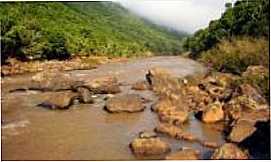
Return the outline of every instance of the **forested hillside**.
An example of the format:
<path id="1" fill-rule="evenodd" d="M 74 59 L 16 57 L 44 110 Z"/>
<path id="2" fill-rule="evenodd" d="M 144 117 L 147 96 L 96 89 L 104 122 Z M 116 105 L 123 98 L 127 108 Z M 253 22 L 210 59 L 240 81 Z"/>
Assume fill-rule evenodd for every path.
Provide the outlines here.
<path id="1" fill-rule="evenodd" d="M 233 4 L 229 3 L 225 4 L 227 8 L 220 19 L 211 21 L 208 27 L 204 29 L 198 31 L 191 37 L 187 39 L 184 44 L 184 48 L 191 51 L 193 56 L 198 57 L 200 52 L 205 51 L 213 47 L 224 39 L 231 39 L 237 36 L 248 36 L 256 38 L 263 37 L 267 38 L 269 35 L 269 0 L 241 0 Z"/>
<path id="2" fill-rule="evenodd" d="M 118 56 L 144 55 L 152 53 L 155 54 L 176 54 L 182 52 L 181 41 L 183 35 L 152 24 L 134 15 L 116 3 L 108 2 L 51 2 L 47 3 L 35 2 L 19 2 L 15 3 L 0 3 L 1 34 L 1 43 L 2 63 L 10 56 L 22 59 L 63 59 L 68 58 L 72 55 L 95 55 Z"/>

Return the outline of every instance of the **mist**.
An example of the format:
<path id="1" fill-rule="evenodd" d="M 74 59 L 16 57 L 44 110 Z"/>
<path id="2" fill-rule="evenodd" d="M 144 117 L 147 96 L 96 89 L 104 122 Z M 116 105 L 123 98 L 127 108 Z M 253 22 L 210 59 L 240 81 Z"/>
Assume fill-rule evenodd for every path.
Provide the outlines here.
<path id="1" fill-rule="evenodd" d="M 128 9 L 134 13 L 151 21 L 154 23 L 169 27 L 179 31 L 184 31 L 188 33 L 192 33 L 200 29 L 208 26 L 210 20 L 218 19 L 225 10 L 225 2 L 231 2 L 231 0 L 117 0 L 122 6 Z"/>

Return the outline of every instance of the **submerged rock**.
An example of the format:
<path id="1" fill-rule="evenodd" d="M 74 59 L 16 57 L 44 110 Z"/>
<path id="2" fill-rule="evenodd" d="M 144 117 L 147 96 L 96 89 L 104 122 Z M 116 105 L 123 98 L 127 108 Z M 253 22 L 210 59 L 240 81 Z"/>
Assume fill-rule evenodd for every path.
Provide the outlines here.
<path id="1" fill-rule="evenodd" d="M 165 160 L 198 160 L 199 158 L 200 152 L 197 150 L 190 148 L 183 148 L 178 151 L 170 154 L 166 156 Z"/>
<path id="2" fill-rule="evenodd" d="M 135 155 L 139 156 L 143 156 L 158 155 L 166 153 L 170 151 L 170 148 L 168 144 L 160 139 L 161 138 L 156 137 L 153 137 L 149 138 L 138 138 L 134 139 L 130 145 L 132 151 Z"/>
<path id="3" fill-rule="evenodd" d="M 45 101 L 38 105 L 39 106 L 40 106 L 51 109 L 67 109 L 72 105 L 73 101 L 73 100 L 77 95 L 75 93 L 69 92 L 55 92 L 47 96 L 46 95 Z"/>
<path id="4" fill-rule="evenodd" d="M 247 159 L 249 158 L 248 154 L 243 151 L 240 148 L 239 149 L 237 145 L 230 143 L 226 143 L 224 144 L 220 147 L 216 149 L 211 157 L 211 159 L 216 160 L 222 159 L 229 160 L 235 160 L 233 159 L 238 160 Z"/>
<path id="5" fill-rule="evenodd" d="M 160 123 L 155 129 L 156 132 L 162 133 L 167 135 L 173 138 L 180 140 L 196 141 L 198 140 L 197 137 L 195 137 L 192 133 L 188 132 L 186 132 L 180 128 L 176 126 L 169 124 Z"/>
<path id="6" fill-rule="evenodd" d="M 139 95 L 135 94 L 128 94 L 124 95 L 121 95 L 115 96 L 111 98 L 109 98 L 106 102 L 105 109 L 110 112 L 114 113 L 121 112 L 137 112 L 142 111 L 146 108 L 145 107 L 143 103 L 142 99 Z"/>

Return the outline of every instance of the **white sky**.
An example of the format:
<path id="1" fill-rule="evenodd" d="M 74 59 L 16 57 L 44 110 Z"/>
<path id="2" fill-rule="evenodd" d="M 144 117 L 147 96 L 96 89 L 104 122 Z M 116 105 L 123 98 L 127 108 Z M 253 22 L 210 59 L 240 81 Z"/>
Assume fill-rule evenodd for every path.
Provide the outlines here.
<path id="1" fill-rule="evenodd" d="M 124 7 L 139 15 L 148 19 L 156 23 L 168 26 L 178 30 L 187 32 L 192 33 L 199 29 L 207 26 L 210 20 L 217 19 L 221 16 L 225 9 L 225 2 L 230 2 L 233 0 L 115 0 L 120 2 Z"/>

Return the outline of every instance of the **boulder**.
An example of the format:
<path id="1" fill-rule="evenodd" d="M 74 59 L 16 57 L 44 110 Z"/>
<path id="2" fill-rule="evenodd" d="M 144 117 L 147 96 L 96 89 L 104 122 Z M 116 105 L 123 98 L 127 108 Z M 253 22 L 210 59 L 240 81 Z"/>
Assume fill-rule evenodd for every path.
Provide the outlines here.
<path id="1" fill-rule="evenodd" d="M 106 102 L 105 109 L 110 112 L 114 113 L 123 112 L 137 112 L 142 111 L 146 108 L 145 107 L 143 104 L 143 102 L 141 96 L 136 94 L 128 94 L 124 95 L 121 95 L 115 96 L 111 98 L 109 98 Z"/>
<path id="2" fill-rule="evenodd" d="M 264 120 L 267 118 L 265 114 L 269 113 L 269 106 L 266 104 L 259 104 L 251 98 L 247 96 L 237 96 L 229 101 L 228 103 L 223 106 L 224 111 L 226 115 L 227 119 L 232 120 L 236 120 L 240 118 L 244 118 L 251 117 L 251 119 L 258 120 Z"/>
<path id="3" fill-rule="evenodd" d="M 148 90 L 149 89 L 149 85 L 147 81 L 138 81 L 140 82 L 136 82 L 133 86 L 132 84 L 132 89 L 135 90 Z"/>
<path id="4" fill-rule="evenodd" d="M 169 71 L 167 69 L 159 67 L 153 67 L 155 68 L 151 68 L 146 75 L 146 79 L 150 85 L 154 85 L 155 83 L 154 84 L 155 79 L 159 78 L 163 78 L 167 77 L 171 75 Z"/>
<path id="5" fill-rule="evenodd" d="M 246 97 L 250 98 L 260 104 L 265 104 L 267 103 L 265 99 L 255 88 L 248 84 L 243 84 L 239 86 L 239 90 L 241 94 L 241 95 L 248 96 Z"/>
<path id="6" fill-rule="evenodd" d="M 254 122 L 248 121 L 250 120 L 245 120 L 239 119 L 233 127 L 228 137 L 228 139 L 232 142 L 237 142 L 237 143 L 241 142 L 245 139 L 253 134 L 256 130 L 256 128 L 254 126 Z"/>
<path id="7" fill-rule="evenodd" d="M 199 151 L 191 148 L 183 148 L 178 151 L 170 154 L 166 156 L 165 160 L 197 160 L 199 159 L 199 155 L 200 155 Z"/>
<path id="8" fill-rule="evenodd" d="M 215 150 L 211 157 L 211 159 L 216 160 L 224 159 L 227 160 L 242 160 L 247 159 L 249 158 L 248 154 L 243 151 L 234 144 L 230 143 L 225 143 L 220 147 L 216 149 Z"/>
<path id="9" fill-rule="evenodd" d="M 180 140 L 196 141 L 198 140 L 197 137 L 195 137 L 192 133 L 183 131 L 182 129 L 176 126 L 170 124 L 160 123 L 155 129 L 156 132 L 162 133 L 167 135 L 173 138 Z"/>
<path id="10" fill-rule="evenodd" d="M 249 66 L 246 70 L 246 71 L 242 73 L 242 76 L 245 77 L 253 75 L 263 76 L 264 75 L 267 73 L 268 73 L 268 69 L 263 66 L 259 65 L 255 66 Z"/>
<path id="11" fill-rule="evenodd" d="M 55 92 L 45 97 L 45 101 L 38 105 L 39 106 L 40 106 L 51 109 L 67 109 L 72 105 L 73 101 L 73 100 L 77 95 L 77 94 L 70 92 Z"/>
<path id="12" fill-rule="evenodd" d="M 138 138 L 134 139 L 130 145 L 130 147 L 133 153 L 137 156 L 143 156 L 160 155 L 166 153 L 170 151 L 170 148 L 168 144 L 160 139 L 161 138 L 155 137 L 151 137 L 153 138 Z"/>
<path id="13" fill-rule="evenodd" d="M 117 78 L 113 77 L 109 76 L 111 77 L 105 77 L 97 78 L 93 80 L 85 80 L 83 86 L 87 88 L 92 92 L 95 94 L 115 94 L 121 92 L 118 82 Z"/>
<path id="14" fill-rule="evenodd" d="M 65 74 L 64 72 L 56 70 L 48 70 L 50 71 L 45 71 L 38 73 L 32 77 L 31 82 L 31 86 L 30 84 L 29 89 L 47 91 L 52 91 L 69 90 L 73 88 L 71 87 L 75 84 L 79 84 L 79 81 L 75 81 L 69 74 Z"/>
<path id="15" fill-rule="evenodd" d="M 203 122 L 208 123 L 212 123 L 223 120 L 224 118 L 224 113 L 222 108 L 222 104 L 219 102 L 217 101 L 209 105 L 208 106 L 207 108 L 204 112 L 203 110 L 202 116 L 201 118 Z"/>
<path id="16" fill-rule="evenodd" d="M 187 121 L 189 116 L 187 111 L 180 110 L 174 109 L 168 109 L 164 111 L 162 111 L 158 113 L 160 121 L 163 122 L 164 122 L 176 125 L 180 125 Z"/>
<path id="17" fill-rule="evenodd" d="M 79 94 L 79 101 L 82 103 L 93 103 L 92 93 L 89 91 L 89 89 L 83 87 L 79 87 L 78 86 L 77 91 Z"/>
<path id="18" fill-rule="evenodd" d="M 175 90 L 180 88 L 179 86 L 181 85 L 179 80 L 175 77 L 173 77 L 171 73 L 166 69 L 158 67 L 150 69 L 146 75 L 146 79 L 150 86 L 153 91 L 159 94 L 164 94 Z"/>

